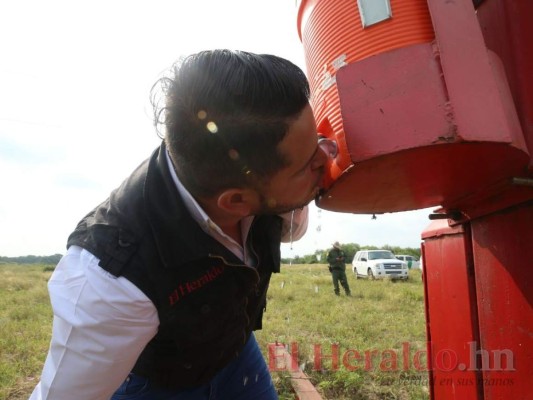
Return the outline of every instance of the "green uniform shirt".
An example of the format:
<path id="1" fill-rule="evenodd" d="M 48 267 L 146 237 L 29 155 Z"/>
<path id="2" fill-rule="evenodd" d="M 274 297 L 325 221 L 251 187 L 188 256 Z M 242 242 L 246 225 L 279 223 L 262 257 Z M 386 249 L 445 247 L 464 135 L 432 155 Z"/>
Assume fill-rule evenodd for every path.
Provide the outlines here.
<path id="1" fill-rule="evenodd" d="M 334 249 L 330 250 L 327 256 L 327 261 L 333 270 L 338 269 L 345 270 L 345 254 L 341 249 L 333 248 Z"/>

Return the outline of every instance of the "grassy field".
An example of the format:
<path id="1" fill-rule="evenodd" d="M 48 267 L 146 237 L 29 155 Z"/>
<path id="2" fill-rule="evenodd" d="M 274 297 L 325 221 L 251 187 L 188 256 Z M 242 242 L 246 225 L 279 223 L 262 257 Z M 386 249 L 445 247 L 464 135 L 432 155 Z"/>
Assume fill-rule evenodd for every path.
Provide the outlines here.
<path id="1" fill-rule="evenodd" d="M 356 280 L 351 272 L 347 271 L 352 297 L 334 295 L 330 274 L 325 265 L 296 265 L 282 267 L 282 273 L 273 276 L 269 294 L 269 301 L 262 330 L 256 335 L 262 347 L 277 341 L 284 344 L 297 343 L 299 363 L 325 399 L 337 400 L 380 399 L 428 399 L 427 373 L 417 370 L 412 363 L 417 350 L 425 350 L 425 327 L 423 297 L 423 287 L 419 270 L 412 270 L 410 281 L 403 282 Z M 278 387 L 288 388 L 287 372 L 272 373 Z M 338 346 L 338 366 L 333 366 L 333 346 Z M 294 399 L 287 389 L 280 392 L 281 399 Z M 404 355 L 408 352 L 410 363 L 403 366 Z M 354 358 L 356 350 L 360 358 Z"/>
<path id="2" fill-rule="evenodd" d="M 49 267 L 39 266 L 0 265 L 0 399 L 12 400 L 27 399 L 38 381 L 49 344 L 51 330 L 52 314 L 46 284 L 51 274 Z"/>
<path id="3" fill-rule="evenodd" d="M 336 400 L 381 399 L 427 399 L 427 373 L 417 370 L 416 351 L 425 349 L 425 336 L 423 302 L 423 289 L 419 271 L 411 271 L 411 279 L 406 282 L 356 280 L 350 272 L 348 276 L 353 297 L 334 296 L 330 275 L 325 265 L 306 265 L 282 266 L 282 273 L 273 276 L 262 331 L 257 332 L 256 336 L 269 363 L 280 371 L 271 372 L 282 400 L 294 399 L 285 365 L 268 353 L 268 345 L 276 342 L 288 345 L 291 352 L 298 348 L 298 363 L 326 399 Z M 51 329 L 51 312 L 46 286 L 51 273 L 46 266 L 0 265 L 0 400 L 27 399 L 38 380 L 47 350 Z"/>

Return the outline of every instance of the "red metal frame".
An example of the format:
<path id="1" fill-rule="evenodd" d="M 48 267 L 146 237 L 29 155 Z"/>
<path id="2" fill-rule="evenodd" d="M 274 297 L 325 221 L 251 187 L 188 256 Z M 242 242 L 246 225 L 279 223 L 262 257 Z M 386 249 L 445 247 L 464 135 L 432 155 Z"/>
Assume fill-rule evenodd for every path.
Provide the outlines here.
<path id="1" fill-rule="evenodd" d="M 432 223 L 424 233 L 423 256 L 424 262 L 425 300 L 428 344 L 430 387 L 431 399 L 461 399 L 478 400 L 484 398 L 477 383 L 481 378 L 481 372 L 472 366 L 472 358 L 479 346 L 479 336 L 475 280 L 473 274 L 470 236 L 463 226 L 449 227 L 446 221 L 440 220 Z"/>
<path id="2" fill-rule="evenodd" d="M 327 191 L 317 204 L 329 210 L 365 213 L 399 211 L 441 204 L 443 212 L 456 218 L 433 223 L 423 234 L 424 276 L 430 370 L 431 399 L 533 399 L 533 227 L 533 52 L 530 47 L 533 40 L 533 0 L 484 0 L 475 11 L 471 0 L 426 0 L 436 36 L 433 43 L 423 42 L 373 55 L 334 70 L 341 118 L 335 111 L 336 126 L 328 126 L 327 135 L 340 141 L 342 163 L 332 164 L 326 181 Z M 313 15 L 314 6 L 331 4 L 338 0 L 307 0 L 300 5 L 299 24 L 313 23 L 322 24 L 314 32 L 324 32 L 332 20 L 321 21 Z M 316 66 L 318 54 L 305 54 Z M 312 45 L 304 43 L 306 53 L 313 52 Z M 340 125 L 342 133 L 333 132 Z"/>

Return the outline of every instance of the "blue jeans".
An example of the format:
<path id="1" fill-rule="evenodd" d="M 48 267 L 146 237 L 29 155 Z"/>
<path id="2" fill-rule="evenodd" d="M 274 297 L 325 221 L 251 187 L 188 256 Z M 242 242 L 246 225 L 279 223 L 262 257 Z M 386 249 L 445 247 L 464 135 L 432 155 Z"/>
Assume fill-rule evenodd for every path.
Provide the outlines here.
<path id="1" fill-rule="evenodd" d="M 252 334 L 240 355 L 217 374 L 208 384 L 192 388 L 175 390 L 153 387 L 148 379 L 131 373 L 111 398 L 111 400 L 277 400 L 278 397 L 265 361 L 253 334 Z"/>

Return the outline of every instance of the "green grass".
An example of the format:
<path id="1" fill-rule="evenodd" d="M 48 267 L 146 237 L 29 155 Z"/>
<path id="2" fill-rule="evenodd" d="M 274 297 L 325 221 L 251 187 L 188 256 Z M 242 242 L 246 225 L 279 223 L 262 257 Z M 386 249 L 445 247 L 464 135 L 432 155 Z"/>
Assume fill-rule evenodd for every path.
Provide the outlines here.
<path id="1" fill-rule="evenodd" d="M 353 297 L 334 296 L 330 273 L 324 264 L 283 266 L 282 273 L 273 276 L 269 293 L 269 300 L 262 330 L 255 335 L 264 350 L 269 343 L 279 342 L 286 345 L 294 342 L 298 344 L 298 362 L 325 399 L 339 400 L 376 399 L 428 399 L 427 373 L 416 370 L 413 365 L 413 357 L 417 350 L 425 350 L 425 329 L 423 293 L 420 271 L 412 269 L 410 281 L 404 282 L 356 280 L 348 267 L 347 274 Z M 272 372 L 275 383 L 284 389 L 280 394 L 280 399 L 294 399 L 294 395 L 290 393 L 287 372 Z M 403 343 L 408 343 L 410 364 L 403 370 Z M 338 369 L 332 366 L 332 345 L 338 346 Z M 321 352 L 324 356 L 319 369 L 315 363 L 320 357 L 315 356 L 315 346 L 319 346 Z M 343 355 L 353 355 L 356 350 L 362 359 L 349 359 L 343 364 Z M 368 351 L 369 366 L 365 365 L 365 351 Z M 397 364 L 393 364 L 394 356 L 398 357 Z M 283 363 L 277 367 L 283 368 Z"/>
<path id="2" fill-rule="evenodd" d="M 262 330 L 255 334 L 268 360 L 268 344 L 278 342 L 286 344 L 298 343 L 298 361 L 325 399 L 337 400 L 380 399 L 428 399 L 426 373 L 417 371 L 412 365 L 404 372 L 402 362 L 402 342 L 410 343 L 410 360 L 417 350 L 425 349 L 425 327 L 423 305 L 423 289 L 419 271 L 411 271 L 411 280 L 404 282 L 355 280 L 351 273 L 347 274 L 353 297 L 334 296 L 330 275 L 325 265 L 282 266 L 282 273 L 273 276 Z M 0 400 L 12 400 L 27 399 L 38 381 L 48 348 L 51 331 L 52 315 L 46 285 L 52 271 L 49 266 L 0 265 Z M 272 374 L 281 400 L 294 400 L 287 372 L 274 370 Z M 348 360 L 348 366 L 358 366 L 358 370 L 351 370 L 344 365 L 342 358 L 349 350 L 360 352 L 361 360 Z M 319 346 L 324 356 L 319 370 L 315 369 L 314 345 Z M 332 367 L 332 345 L 339 347 L 339 365 L 337 369 Z M 365 367 L 364 353 L 374 351 L 370 367 Z M 397 368 L 391 368 L 391 353 L 397 354 Z M 387 366 L 395 371 L 382 371 Z M 389 357 L 380 355 L 385 351 Z"/>
<path id="3" fill-rule="evenodd" d="M 49 343 L 51 331 L 52 315 L 46 284 L 51 274 L 50 270 L 44 272 L 45 266 L 9 265 L 0 265 L 0 399 L 16 400 L 21 399 L 27 399 L 33 388 L 37 384 Z"/>

